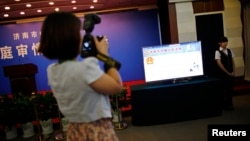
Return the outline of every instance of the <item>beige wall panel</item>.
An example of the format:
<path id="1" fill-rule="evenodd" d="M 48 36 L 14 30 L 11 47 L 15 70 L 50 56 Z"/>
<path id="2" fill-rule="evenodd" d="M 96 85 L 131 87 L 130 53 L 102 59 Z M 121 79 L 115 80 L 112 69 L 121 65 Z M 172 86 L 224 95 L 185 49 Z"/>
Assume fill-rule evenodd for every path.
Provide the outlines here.
<path id="1" fill-rule="evenodd" d="M 224 0 L 225 11 L 224 12 L 223 18 L 224 24 L 224 28 L 225 36 L 227 36 L 229 40 L 229 42 L 228 47 L 232 49 L 234 51 L 235 55 L 235 62 L 236 70 L 235 75 L 238 76 L 244 76 L 244 69 L 243 50 L 243 46 L 242 33 L 241 35 L 242 29 L 242 25 L 240 15 L 241 6 L 239 1 L 237 0 Z"/>
<path id="2" fill-rule="evenodd" d="M 178 34 L 179 42 L 184 42 L 193 41 L 197 40 L 196 30 L 195 17 L 193 13 L 193 9 L 192 4 L 191 2 L 185 2 L 183 3 L 176 3 L 176 10 L 177 22 Z"/>
<path id="3" fill-rule="evenodd" d="M 243 42 L 242 38 L 238 36 L 239 37 L 230 37 L 229 35 L 228 40 L 229 40 L 228 43 L 228 48 L 243 48 Z"/>
<path id="4" fill-rule="evenodd" d="M 244 48 L 231 48 L 235 55 L 235 57 L 242 57 L 243 49 Z"/>
<path id="5" fill-rule="evenodd" d="M 235 64 L 235 76 L 242 76 L 243 73 L 244 75 L 244 64 L 243 57 L 236 57 L 234 58 Z"/>
<path id="6" fill-rule="evenodd" d="M 227 36 L 234 37 L 238 37 L 242 35 L 242 27 L 240 26 L 233 28 L 228 28 L 226 32 L 227 32 Z"/>
<path id="7" fill-rule="evenodd" d="M 236 57 L 235 56 L 234 61 L 239 63 L 235 64 L 236 67 L 243 67 L 244 66 L 244 62 L 242 60 L 244 59 L 241 57 Z"/>
<path id="8" fill-rule="evenodd" d="M 244 66 L 240 67 L 236 67 L 235 70 L 235 74 L 236 78 L 238 76 L 243 76 L 244 74 Z"/>
<path id="9" fill-rule="evenodd" d="M 179 33 L 179 39 L 180 37 L 179 42 L 183 42 L 196 41 L 197 40 L 196 35 L 196 33 L 194 32 L 182 32 L 184 33 Z"/>
<path id="10" fill-rule="evenodd" d="M 195 34 L 197 33 L 193 31 L 196 31 L 196 27 L 192 26 L 196 23 L 192 23 L 194 22 L 192 21 L 188 22 L 183 22 L 178 24 L 178 29 L 180 29 L 181 33 L 190 32 L 194 32 Z"/>

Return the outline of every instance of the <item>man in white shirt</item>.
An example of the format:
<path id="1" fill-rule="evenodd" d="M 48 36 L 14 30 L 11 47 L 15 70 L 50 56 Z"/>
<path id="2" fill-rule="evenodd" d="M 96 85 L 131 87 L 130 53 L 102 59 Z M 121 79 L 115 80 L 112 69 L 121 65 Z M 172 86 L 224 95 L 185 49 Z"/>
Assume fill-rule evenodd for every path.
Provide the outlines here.
<path id="1" fill-rule="evenodd" d="M 223 87 L 223 108 L 226 110 L 233 110 L 233 104 L 232 100 L 233 92 L 233 86 L 235 69 L 234 58 L 234 54 L 232 50 L 227 48 L 228 42 L 228 41 L 227 37 L 224 37 L 224 36 L 219 39 L 218 44 L 220 45 L 219 49 L 215 51 L 215 59 L 220 71 L 219 77 L 223 80 L 222 89 Z"/>

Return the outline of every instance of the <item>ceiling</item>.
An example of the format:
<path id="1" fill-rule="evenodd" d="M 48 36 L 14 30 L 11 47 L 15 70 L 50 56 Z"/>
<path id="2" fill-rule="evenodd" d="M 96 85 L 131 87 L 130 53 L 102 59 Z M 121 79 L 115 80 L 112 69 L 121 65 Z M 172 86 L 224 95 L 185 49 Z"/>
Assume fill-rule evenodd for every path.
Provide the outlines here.
<path id="1" fill-rule="evenodd" d="M 54 9 L 57 8 L 61 11 L 68 11 L 72 12 L 77 13 L 96 11 L 109 11 L 113 10 L 114 11 L 126 9 L 130 9 L 143 7 L 156 6 L 157 4 L 157 0 L 1 0 L 0 3 L 0 22 L 13 21 L 20 19 L 39 17 L 43 17 L 56 10 Z M 51 5 L 50 6 L 49 2 L 53 2 L 55 4 Z M 27 4 L 29 4 L 32 6 L 28 7 L 27 8 Z M 94 6 L 94 9 L 89 7 Z M 3 16 L 8 14 L 8 17 Z M 8 8 L 10 9 L 6 9 L 6 5 Z M 38 12 L 39 9 L 42 12 Z M 25 14 L 21 14 L 22 11 Z M 97 1 L 98 2 L 93 2 L 93 1 Z"/>

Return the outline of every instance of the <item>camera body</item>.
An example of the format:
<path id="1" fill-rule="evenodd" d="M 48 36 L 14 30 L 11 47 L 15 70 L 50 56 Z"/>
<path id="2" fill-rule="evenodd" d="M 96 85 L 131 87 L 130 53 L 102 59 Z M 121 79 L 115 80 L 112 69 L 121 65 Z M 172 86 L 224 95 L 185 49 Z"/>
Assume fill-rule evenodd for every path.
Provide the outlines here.
<path id="1" fill-rule="evenodd" d="M 84 57 L 95 56 L 97 55 L 97 51 L 93 37 L 91 34 L 92 30 L 93 32 L 94 26 L 95 24 L 99 24 L 101 21 L 100 17 L 98 15 L 94 14 L 86 14 L 84 17 L 83 29 L 84 29 L 86 33 L 83 38 L 81 54 L 81 57 Z M 97 36 L 97 38 L 99 41 L 102 40 L 103 37 L 101 36 Z"/>
<path id="2" fill-rule="evenodd" d="M 98 50 L 97 50 L 93 36 L 91 34 L 92 30 L 93 32 L 94 26 L 95 24 L 99 24 L 101 21 L 100 17 L 96 14 L 86 14 L 84 17 L 83 29 L 84 29 L 86 33 L 83 38 L 82 46 L 81 55 L 82 58 L 92 56 L 97 57 L 97 58 L 105 63 L 105 68 L 115 67 L 118 71 L 119 70 L 121 66 L 121 63 L 110 57 L 98 52 Z M 99 41 L 103 39 L 103 36 L 97 36 L 97 38 Z"/>
<path id="3" fill-rule="evenodd" d="M 97 51 L 93 37 L 91 34 L 85 34 L 83 40 L 81 54 L 82 57 L 96 56 L 98 52 Z M 97 36 L 97 38 L 100 42 L 103 38 L 102 36 Z"/>

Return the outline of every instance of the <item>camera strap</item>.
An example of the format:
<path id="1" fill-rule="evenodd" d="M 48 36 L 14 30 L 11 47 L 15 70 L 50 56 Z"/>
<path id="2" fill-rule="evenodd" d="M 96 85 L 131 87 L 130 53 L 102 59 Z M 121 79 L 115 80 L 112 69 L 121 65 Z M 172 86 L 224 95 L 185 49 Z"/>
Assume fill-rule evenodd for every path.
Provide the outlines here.
<path id="1" fill-rule="evenodd" d="M 100 60 L 104 62 L 104 63 L 110 67 L 113 67 L 117 69 L 118 71 L 120 69 L 121 65 L 122 64 L 111 57 L 105 55 L 101 53 L 97 52 L 96 57 Z"/>

